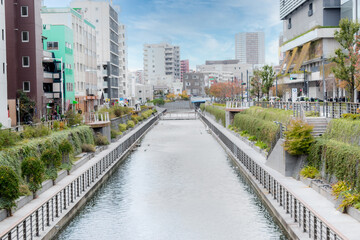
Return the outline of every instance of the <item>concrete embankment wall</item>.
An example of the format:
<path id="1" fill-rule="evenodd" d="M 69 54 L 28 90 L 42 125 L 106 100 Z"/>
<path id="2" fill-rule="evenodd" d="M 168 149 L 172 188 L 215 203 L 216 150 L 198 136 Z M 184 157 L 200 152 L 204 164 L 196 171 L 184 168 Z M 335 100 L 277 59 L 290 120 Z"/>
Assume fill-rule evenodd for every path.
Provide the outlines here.
<path id="1" fill-rule="evenodd" d="M 205 116 L 202 116 L 201 119 L 205 125 L 209 127 L 209 131 L 224 148 L 229 155 L 239 167 L 240 170 L 254 188 L 258 195 L 262 200 L 284 229 L 289 235 L 291 239 L 347 239 L 322 217 L 315 212 L 296 194 L 292 190 L 285 182 L 287 181 L 286 177 L 282 176 L 274 170 L 266 166 L 266 159 L 249 146 L 243 143 L 224 128 Z"/>
<path id="2" fill-rule="evenodd" d="M 135 129 L 122 138 L 117 142 L 113 143 L 107 148 L 63 180 L 62 183 L 57 185 L 59 189 L 56 193 L 51 196 L 31 213 L 26 216 L 13 225 L 4 235 L 0 236 L 0 240 L 9 239 L 22 239 L 25 233 L 27 239 L 50 239 L 56 235 L 75 215 L 78 211 L 115 170 L 118 165 L 123 161 L 135 146 L 137 142 L 159 120 L 159 116 L 152 117 L 145 121 Z"/>

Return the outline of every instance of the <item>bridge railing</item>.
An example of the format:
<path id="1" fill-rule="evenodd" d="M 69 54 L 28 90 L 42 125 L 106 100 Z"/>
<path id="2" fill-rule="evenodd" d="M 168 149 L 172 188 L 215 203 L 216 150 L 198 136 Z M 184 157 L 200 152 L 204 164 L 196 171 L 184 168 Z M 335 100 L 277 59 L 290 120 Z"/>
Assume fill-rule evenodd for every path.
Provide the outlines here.
<path id="1" fill-rule="evenodd" d="M 108 112 L 102 113 L 93 113 L 89 112 L 91 113 L 85 113 L 84 116 L 84 122 L 87 123 L 105 122 L 109 122 L 110 120 L 109 114 Z"/>
<path id="2" fill-rule="evenodd" d="M 54 195 L 47 201 L 34 211 L 29 214 L 19 221 L 17 222 L 15 226 L 5 233 L 0 233 L 0 240 L 21 240 L 32 239 L 41 235 L 46 229 L 48 227 L 52 226 L 62 214 L 70 208 L 111 168 L 140 137 L 160 118 L 156 116 L 147 123 L 140 129 L 128 137 L 127 139 L 81 174 L 74 180 Z"/>
<path id="3" fill-rule="evenodd" d="M 213 133 L 217 135 L 217 136 L 240 163 L 244 170 L 251 176 L 264 188 L 286 213 L 299 227 L 302 231 L 308 234 L 309 238 L 314 239 L 339 240 L 347 239 L 336 229 L 304 202 L 290 190 L 279 182 L 267 171 L 243 151 L 215 126 L 202 115 L 201 118 Z"/>

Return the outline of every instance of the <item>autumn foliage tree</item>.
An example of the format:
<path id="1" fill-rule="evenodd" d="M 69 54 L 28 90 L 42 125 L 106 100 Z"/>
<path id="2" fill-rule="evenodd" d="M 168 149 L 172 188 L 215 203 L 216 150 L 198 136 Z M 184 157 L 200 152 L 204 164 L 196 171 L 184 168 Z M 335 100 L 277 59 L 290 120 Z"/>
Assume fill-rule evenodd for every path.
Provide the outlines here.
<path id="1" fill-rule="evenodd" d="M 219 98 L 233 98 L 240 95 L 241 93 L 241 86 L 239 82 L 237 81 L 233 81 L 231 82 L 226 82 L 216 83 L 211 86 L 209 90 L 209 95 Z"/>

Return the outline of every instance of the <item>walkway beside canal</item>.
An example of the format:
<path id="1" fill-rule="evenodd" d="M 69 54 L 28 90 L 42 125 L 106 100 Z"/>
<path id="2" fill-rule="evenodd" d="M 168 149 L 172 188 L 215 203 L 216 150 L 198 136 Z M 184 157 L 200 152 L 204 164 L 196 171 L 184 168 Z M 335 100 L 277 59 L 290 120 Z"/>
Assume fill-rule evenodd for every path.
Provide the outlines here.
<path id="1" fill-rule="evenodd" d="M 238 138 L 227 129 L 222 126 L 209 117 L 206 119 L 213 124 L 218 129 L 239 148 L 244 152 L 283 186 L 287 189 L 302 202 L 313 212 L 320 216 L 323 221 L 342 235 L 344 239 L 351 239 L 358 240 L 360 236 L 360 222 L 359 222 L 347 214 L 343 214 L 335 209 L 333 203 L 321 195 L 317 192 L 300 181 L 298 181 L 291 177 L 285 177 L 278 172 L 265 165 L 266 161 L 266 158 L 250 146 Z M 309 234 L 304 233 L 302 228 L 296 223 L 294 221 L 281 205 L 280 208 L 278 201 L 273 198 L 268 191 L 261 186 L 258 180 L 256 180 L 250 173 L 249 175 L 251 179 L 258 185 L 266 198 L 272 205 L 283 219 L 294 232 L 301 239 L 306 236 L 309 237 Z M 249 173 L 248 171 L 244 169 L 244 171 Z"/>

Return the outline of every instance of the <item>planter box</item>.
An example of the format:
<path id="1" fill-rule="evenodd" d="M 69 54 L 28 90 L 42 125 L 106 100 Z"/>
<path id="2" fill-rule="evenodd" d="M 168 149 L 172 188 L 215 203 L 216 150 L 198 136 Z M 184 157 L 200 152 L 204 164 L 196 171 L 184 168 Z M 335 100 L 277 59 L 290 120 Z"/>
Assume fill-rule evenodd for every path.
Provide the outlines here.
<path id="1" fill-rule="evenodd" d="M 347 209 L 347 213 L 352 217 L 358 221 L 360 222 L 360 211 L 357 209 L 353 207 L 348 207 Z"/>

